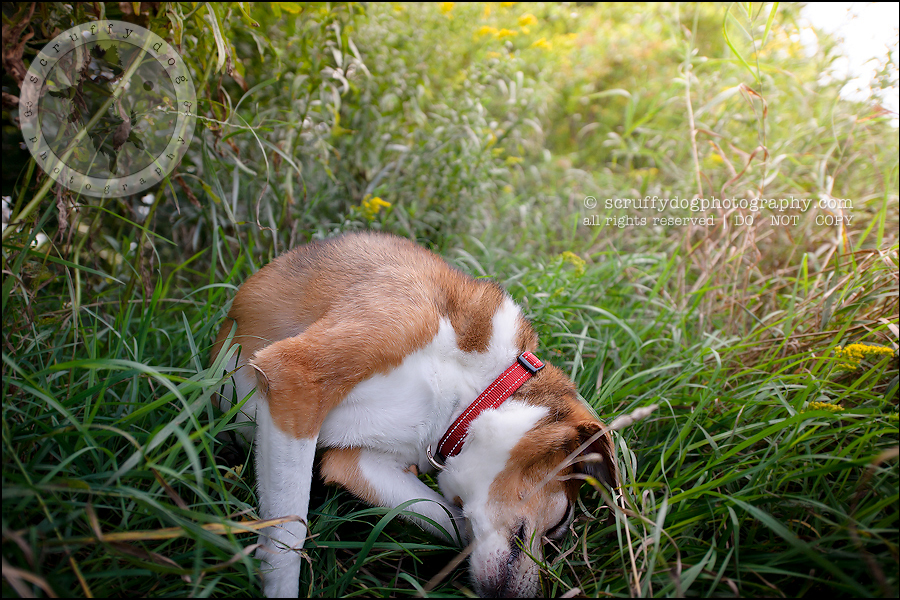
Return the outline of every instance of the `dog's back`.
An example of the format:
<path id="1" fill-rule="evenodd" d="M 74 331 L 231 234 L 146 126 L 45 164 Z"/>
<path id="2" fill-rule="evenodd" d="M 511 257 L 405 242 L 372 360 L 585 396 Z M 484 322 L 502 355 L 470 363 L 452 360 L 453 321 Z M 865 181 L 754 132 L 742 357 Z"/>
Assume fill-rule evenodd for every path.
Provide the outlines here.
<path id="1" fill-rule="evenodd" d="M 463 350 L 483 351 L 487 346 L 490 329 L 488 321 L 504 298 L 504 292 L 491 281 L 474 279 L 451 267 L 438 256 L 403 238 L 381 234 L 353 233 L 300 246 L 260 269 L 241 286 L 217 338 L 212 355 L 217 356 L 234 323 L 238 325 L 233 342 L 242 346 L 240 365 L 244 364 L 259 350 L 277 341 L 298 335 L 318 320 L 362 319 L 357 325 L 368 328 L 359 335 L 381 338 L 395 344 L 398 339 L 415 338 L 414 346 L 422 346 L 437 333 L 439 317 L 449 317 Z M 523 319 L 523 335 L 534 336 Z"/>

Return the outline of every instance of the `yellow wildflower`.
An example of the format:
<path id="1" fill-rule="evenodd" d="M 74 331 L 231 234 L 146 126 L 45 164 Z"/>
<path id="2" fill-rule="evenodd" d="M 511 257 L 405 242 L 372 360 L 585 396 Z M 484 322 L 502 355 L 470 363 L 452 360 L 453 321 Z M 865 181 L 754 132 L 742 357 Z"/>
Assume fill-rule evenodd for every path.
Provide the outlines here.
<path id="1" fill-rule="evenodd" d="M 838 405 L 831 403 L 825 402 L 813 401 L 808 404 L 808 410 L 826 410 L 832 412 L 839 412 L 844 411 L 844 408 Z"/>
<path id="2" fill-rule="evenodd" d="M 565 251 L 559 255 L 563 262 L 571 263 L 574 267 L 576 276 L 580 276 L 584 274 L 586 268 L 586 264 L 585 260 L 570 251 Z"/>
<path id="3" fill-rule="evenodd" d="M 509 8 L 518 3 L 516 2 L 501 2 L 500 5 L 504 8 Z"/>
<path id="4" fill-rule="evenodd" d="M 491 35 L 495 35 L 499 32 L 495 27 L 487 26 L 486 25 L 481 27 L 476 31 L 476 35 L 481 36 Z"/>
<path id="5" fill-rule="evenodd" d="M 877 357 L 887 355 L 889 356 L 894 354 L 893 349 L 877 346 L 873 346 L 861 344 L 851 344 L 844 348 L 840 346 L 836 347 L 835 353 L 837 358 L 848 361 L 839 365 L 842 367 L 851 370 L 855 370 L 863 359 L 870 355 Z"/>
<path id="6" fill-rule="evenodd" d="M 233 471 L 226 472 L 225 477 L 227 479 L 240 480 L 241 476 L 244 465 L 242 464 L 233 468 Z"/>
<path id="7" fill-rule="evenodd" d="M 501 29 L 495 34 L 497 38 L 501 40 L 507 37 L 514 37 L 518 35 L 518 32 L 516 31 L 505 28 Z"/>
<path id="8" fill-rule="evenodd" d="M 631 171 L 631 175 L 636 178 L 643 177 L 655 177 L 658 173 L 658 168 L 653 167 L 647 168 L 638 169 Z"/>
<path id="9" fill-rule="evenodd" d="M 387 208 L 391 206 L 391 203 L 383 200 L 379 197 L 371 197 L 371 195 L 367 195 L 363 200 L 360 206 L 364 216 L 368 221 L 373 221 L 375 217 L 380 211 L 382 207 Z"/>
<path id="10" fill-rule="evenodd" d="M 526 27 L 531 26 L 537 24 L 538 20 L 532 13 L 526 13 L 518 18 L 518 24 L 522 27 Z"/>
<path id="11" fill-rule="evenodd" d="M 543 49 L 548 50 L 552 50 L 552 44 L 545 39 L 547 38 L 542 37 L 531 44 L 531 47 Z"/>
<path id="12" fill-rule="evenodd" d="M 452 18 L 451 12 L 452 12 L 456 2 L 439 2 L 439 8 L 442 14 L 446 15 Z"/>

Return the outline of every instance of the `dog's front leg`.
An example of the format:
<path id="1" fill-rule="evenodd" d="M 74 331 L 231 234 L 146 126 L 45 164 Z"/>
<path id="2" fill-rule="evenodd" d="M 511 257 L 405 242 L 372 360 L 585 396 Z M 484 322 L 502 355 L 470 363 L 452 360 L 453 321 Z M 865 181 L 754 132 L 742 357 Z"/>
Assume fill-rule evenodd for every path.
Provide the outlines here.
<path id="1" fill-rule="evenodd" d="M 261 396 L 257 406 L 257 467 L 262 518 L 275 518 L 295 514 L 303 520 L 267 529 L 260 540 L 274 552 L 261 551 L 258 555 L 264 562 L 263 568 L 272 567 L 263 577 L 264 593 L 270 597 L 298 597 L 301 558 L 299 553 L 307 531 L 306 522 L 316 442 L 326 416 L 361 382 L 375 374 L 378 364 L 400 364 L 405 354 L 418 338 L 404 341 L 399 334 L 392 338 L 393 344 L 382 344 L 380 338 L 364 334 L 377 328 L 353 321 L 343 327 L 324 317 L 297 336 L 281 340 L 256 352 L 249 364 L 257 373 L 257 391 Z M 416 479 L 411 473 L 406 473 L 413 481 L 403 478 L 397 483 L 405 492 L 404 500 L 412 498 L 428 498 L 441 503 L 441 497 Z M 442 507 L 428 501 L 433 508 L 427 514 L 453 534 L 452 521 Z M 390 484 L 379 479 L 381 475 L 365 469 L 366 477 L 373 477 L 379 491 Z M 383 504 L 394 507 L 399 503 L 386 496 Z M 403 472 L 402 467 L 385 471 Z M 364 361 L 353 359 L 361 356 L 368 358 Z M 376 462 L 380 474 L 383 466 Z"/>
<path id="2" fill-rule="evenodd" d="M 263 545 L 256 553 L 262 561 L 264 595 L 268 597 L 298 597 L 301 562 L 300 550 L 303 546 L 307 531 L 307 518 L 310 489 L 316 442 L 316 437 L 301 439 L 284 432 L 273 423 L 268 402 L 261 401 L 257 411 L 257 439 L 256 458 L 260 514 L 264 519 L 295 515 L 301 519 L 265 529 L 259 540 Z"/>
<path id="3" fill-rule="evenodd" d="M 409 467 L 409 461 L 404 461 L 395 455 L 379 451 L 361 448 L 334 448 L 327 451 L 322 459 L 321 474 L 326 483 L 340 485 L 370 504 L 394 508 L 410 500 L 419 499 L 425 500 L 410 505 L 407 510 L 420 515 L 437 523 L 438 527 L 422 518 L 406 517 L 434 535 L 451 542 L 462 544 L 466 539 L 465 521 L 461 510 L 423 483 Z"/>
<path id="4" fill-rule="evenodd" d="M 303 336 L 279 341 L 255 353 L 250 363 L 257 375 L 257 421 L 256 446 L 258 494 L 260 503 L 260 516 L 265 519 L 296 516 L 298 520 L 266 528 L 260 537 L 261 546 L 256 555 L 262 560 L 263 591 L 266 597 L 298 597 L 302 547 L 306 536 L 309 499 L 317 438 L 326 410 L 323 406 L 323 393 L 317 377 L 308 366 L 308 357 L 317 355 L 314 349 L 309 349 Z"/>

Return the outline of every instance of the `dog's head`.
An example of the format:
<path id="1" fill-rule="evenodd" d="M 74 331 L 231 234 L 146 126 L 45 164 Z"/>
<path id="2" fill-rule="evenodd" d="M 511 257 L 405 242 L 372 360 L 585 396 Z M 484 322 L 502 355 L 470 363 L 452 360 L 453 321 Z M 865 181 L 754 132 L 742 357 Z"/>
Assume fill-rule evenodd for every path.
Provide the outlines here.
<path id="1" fill-rule="evenodd" d="M 539 591 L 539 569 L 534 559 L 541 560 L 544 539 L 561 539 L 569 529 L 579 488 L 586 474 L 611 487 L 618 485 L 611 438 L 608 433 L 595 437 L 604 427 L 578 400 L 572 384 L 556 370 L 548 367 L 511 399 L 496 409 L 484 412 L 471 422 L 463 450 L 457 455 L 447 459 L 438 481 L 444 495 L 462 508 L 467 519 L 469 540 L 474 546 L 470 559 L 470 568 L 477 591 L 482 597 L 535 597 Z M 572 460 L 568 458 L 588 441 L 597 437 Z"/>

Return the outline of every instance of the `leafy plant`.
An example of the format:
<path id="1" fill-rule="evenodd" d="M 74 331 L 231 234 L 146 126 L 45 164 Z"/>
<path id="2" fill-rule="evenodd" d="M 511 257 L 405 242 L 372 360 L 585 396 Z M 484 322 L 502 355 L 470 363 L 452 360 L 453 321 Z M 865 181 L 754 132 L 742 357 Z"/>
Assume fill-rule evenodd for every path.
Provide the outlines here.
<path id="1" fill-rule="evenodd" d="M 839 53 L 825 34 L 813 56 L 797 42 L 799 7 L 782 4 L 621 5 L 500 3 L 5 3 L 3 13 L 3 507 L 3 595 L 259 596 L 259 572 L 253 554 L 259 528 L 252 461 L 246 451 L 227 467 L 217 434 L 233 429 L 233 416 L 213 409 L 223 357 L 210 366 L 209 349 L 235 290 L 255 270 L 291 246 L 344 231 L 375 228 L 419 240 L 476 277 L 494 277 L 518 300 L 542 337 L 541 357 L 568 371 L 582 395 L 606 421 L 656 403 L 654 415 L 616 434 L 624 509 L 604 509 L 601 490 L 584 489 L 572 536 L 542 564 L 546 595 L 775 595 L 897 596 L 898 176 L 896 129 L 882 108 L 840 98 L 840 81 L 820 78 Z M 121 19 L 147 27 L 179 47 L 197 86 L 199 123 L 190 151 L 165 183 L 145 197 L 77 198 L 47 179 L 20 144 L 15 98 L 28 64 L 59 31 L 96 19 Z M 396 519 L 399 512 L 363 506 L 343 492 L 315 484 L 301 589 L 310 597 L 428 595 L 454 598 L 472 594 L 464 568 L 447 568 L 457 553 Z M 807 208 L 690 207 L 702 199 L 809 199 Z M 675 207 L 620 201 L 677 199 Z M 896 81 L 896 69 L 887 62 L 879 81 Z"/>

